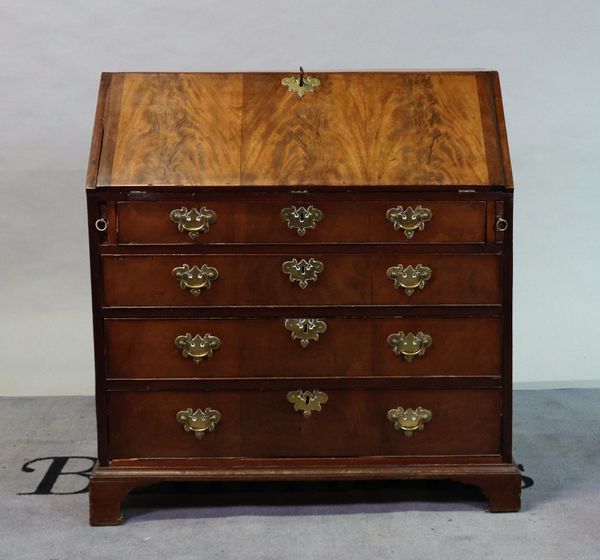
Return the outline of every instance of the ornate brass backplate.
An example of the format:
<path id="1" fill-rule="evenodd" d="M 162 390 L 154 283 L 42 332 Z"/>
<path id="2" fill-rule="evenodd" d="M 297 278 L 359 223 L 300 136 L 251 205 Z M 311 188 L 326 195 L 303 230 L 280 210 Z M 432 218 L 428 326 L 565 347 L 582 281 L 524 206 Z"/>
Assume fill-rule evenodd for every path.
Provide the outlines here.
<path id="1" fill-rule="evenodd" d="M 316 390 L 312 391 L 307 391 L 297 390 L 288 392 L 287 396 L 287 400 L 294 405 L 294 410 L 302 412 L 304 417 L 309 418 L 314 411 L 321 411 L 321 406 L 328 401 L 328 395 L 321 391 Z"/>
<path id="2" fill-rule="evenodd" d="M 419 331 L 416 335 L 410 332 L 406 334 L 401 331 L 397 333 L 390 334 L 387 339 L 388 344 L 392 347 L 394 354 L 404 357 L 406 361 L 411 362 L 415 356 L 423 356 L 432 343 L 432 337 Z"/>
<path id="3" fill-rule="evenodd" d="M 289 229 L 295 229 L 300 237 L 305 235 L 307 229 L 314 229 L 317 223 L 321 221 L 323 214 L 320 210 L 310 205 L 307 207 L 302 206 L 297 208 L 293 206 L 283 209 L 280 214 L 283 220 L 287 222 Z"/>
<path id="4" fill-rule="evenodd" d="M 218 278 L 218 272 L 216 268 L 203 264 L 200 268 L 195 265 L 190 268 L 186 263 L 181 266 L 174 268 L 171 275 L 178 281 L 181 289 L 189 289 L 194 296 L 198 295 L 202 289 L 209 289 L 211 286 L 211 282 Z"/>
<path id="5" fill-rule="evenodd" d="M 216 222 L 216 213 L 212 210 L 203 207 L 199 209 L 193 208 L 189 210 L 185 207 L 173 210 L 170 214 L 170 220 L 177 224 L 179 232 L 188 232 L 190 239 L 196 239 L 200 233 L 207 233 L 211 225 Z"/>
<path id="6" fill-rule="evenodd" d="M 412 437 L 416 431 L 423 431 L 424 427 L 424 424 L 430 421 L 432 417 L 432 411 L 419 407 L 413 410 L 412 408 L 405 409 L 400 407 L 388 411 L 387 417 L 394 425 L 395 430 L 402 431 L 406 437 Z"/>
<path id="7" fill-rule="evenodd" d="M 432 211 L 419 205 L 415 209 L 408 207 L 405 209 L 401 206 L 389 209 L 386 214 L 386 218 L 393 224 L 395 230 L 403 229 L 405 235 L 408 239 L 412 238 L 416 230 L 422 231 L 425 227 L 425 224 L 431 220 L 432 216 Z"/>
<path id="8" fill-rule="evenodd" d="M 176 418 L 179 423 L 183 424 L 183 427 L 186 432 L 193 432 L 198 439 L 202 439 L 206 432 L 213 432 L 215 429 L 221 418 L 221 414 L 218 410 L 207 408 L 204 411 L 200 408 L 195 411 L 191 408 L 177 412 Z"/>
<path id="9" fill-rule="evenodd" d="M 415 268 L 411 265 L 405 267 L 401 264 L 388 268 L 387 277 L 394 281 L 394 286 L 397 290 L 403 288 L 405 292 L 408 296 L 412 295 L 415 289 L 422 289 L 425 287 L 425 283 L 431 278 L 431 269 L 418 263 Z"/>
<path id="10" fill-rule="evenodd" d="M 316 282 L 318 274 L 324 270 L 324 264 L 320 261 L 310 257 L 308 261 L 304 259 L 298 260 L 295 258 L 289 261 L 285 261 L 282 266 L 282 272 L 289 275 L 289 279 L 291 283 L 298 282 L 301 289 L 307 288 L 308 281 L 312 281 Z"/>
<path id="11" fill-rule="evenodd" d="M 220 347 L 221 342 L 219 338 L 208 333 L 203 336 L 197 334 L 193 337 L 189 332 L 184 335 L 177 336 L 175 340 L 175 346 L 182 349 L 182 354 L 184 358 L 190 357 L 196 365 L 201 363 L 204 358 L 209 359 L 213 357 L 213 352 Z"/>
<path id="12" fill-rule="evenodd" d="M 325 333 L 327 329 L 326 323 L 323 320 L 303 318 L 305 319 L 286 319 L 284 324 L 286 329 L 292 332 L 292 339 L 296 339 L 300 341 L 301 346 L 304 348 L 308 345 L 310 341 L 316 341 L 319 339 L 319 335 Z"/>
<path id="13" fill-rule="evenodd" d="M 282 84 L 287 87 L 289 92 L 295 92 L 301 98 L 307 93 L 316 91 L 316 87 L 320 85 L 320 80 L 317 78 L 309 76 L 296 77 L 290 77 L 282 78 Z"/>

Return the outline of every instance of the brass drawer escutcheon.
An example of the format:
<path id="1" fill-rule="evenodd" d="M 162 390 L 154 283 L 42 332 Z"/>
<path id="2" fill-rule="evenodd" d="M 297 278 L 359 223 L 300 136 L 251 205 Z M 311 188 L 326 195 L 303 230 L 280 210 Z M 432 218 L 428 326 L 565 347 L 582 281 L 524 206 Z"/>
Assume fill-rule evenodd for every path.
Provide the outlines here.
<path id="1" fill-rule="evenodd" d="M 202 439 L 206 432 L 213 432 L 221 419 L 221 413 L 217 410 L 206 408 L 204 411 L 200 408 L 195 411 L 191 408 L 177 412 L 176 418 L 179 423 L 183 424 L 183 427 L 186 432 L 193 432 L 198 439 Z"/>
<path id="2" fill-rule="evenodd" d="M 430 421 L 432 417 L 432 411 L 419 407 L 413 410 L 412 408 L 405 409 L 400 407 L 389 410 L 386 417 L 394 424 L 394 429 L 398 431 L 402 431 L 406 437 L 412 437 L 415 432 L 424 430 L 424 424 Z"/>
<path id="3" fill-rule="evenodd" d="M 325 333 L 327 329 L 326 323 L 324 321 L 317 319 L 306 319 L 286 319 L 284 324 L 286 329 L 292 332 L 292 339 L 296 339 L 300 341 L 301 346 L 304 348 L 308 345 L 310 341 L 316 341 L 319 339 L 319 335 Z"/>
<path id="4" fill-rule="evenodd" d="M 282 84 L 287 87 L 289 92 L 295 92 L 301 99 L 306 93 L 315 92 L 320 83 L 320 79 L 310 76 L 305 76 L 303 71 L 301 68 L 301 74 L 298 78 L 291 76 L 282 79 Z"/>
<path id="5" fill-rule="evenodd" d="M 203 207 L 199 209 L 193 208 L 189 210 L 185 207 L 173 210 L 170 214 L 170 220 L 177 224 L 179 232 L 188 232 L 190 238 L 194 240 L 198 237 L 199 233 L 207 233 L 211 225 L 216 222 L 216 213 L 212 210 Z"/>
<path id="6" fill-rule="evenodd" d="M 291 207 L 283 209 L 280 214 L 283 220 L 287 222 L 288 228 L 297 230 L 298 236 L 304 236 L 307 229 L 314 229 L 317 223 L 321 221 L 323 214 L 320 210 L 312 206 L 295 208 L 297 206 L 291 206 Z"/>
<path id="7" fill-rule="evenodd" d="M 312 391 L 307 391 L 297 390 L 288 392 L 287 396 L 287 400 L 294 405 L 294 411 L 302 411 L 304 417 L 307 418 L 311 416 L 312 412 L 321 410 L 322 405 L 328 401 L 328 395 L 321 391 L 316 390 Z"/>
<path id="8" fill-rule="evenodd" d="M 407 296 L 412 295 L 415 289 L 422 289 L 425 287 L 425 283 L 431 278 L 431 269 L 418 263 L 415 268 L 411 265 L 405 267 L 401 264 L 388 268 L 387 275 L 389 279 L 394 281 L 394 286 L 397 290 L 403 288 Z"/>
<path id="9" fill-rule="evenodd" d="M 390 334 L 387 339 L 388 344 L 392 347 L 394 354 L 404 357 L 406 361 L 411 362 L 415 356 L 423 356 L 432 343 L 432 337 L 419 331 L 416 335 L 410 332 L 406 334 L 401 331 L 397 333 Z"/>
<path id="10" fill-rule="evenodd" d="M 298 260 L 295 258 L 289 261 L 285 261 L 282 266 L 282 272 L 289 275 L 289 279 L 291 283 L 295 282 L 299 283 L 300 288 L 304 289 L 308 286 L 308 281 L 317 281 L 317 275 L 324 270 L 324 264 L 320 261 L 310 257 L 308 261 L 304 259 Z"/>
<path id="11" fill-rule="evenodd" d="M 184 358 L 190 357 L 197 366 L 205 359 L 209 359 L 213 357 L 213 352 L 220 347 L 221 343 L 219 338 L 208 333 L 203 336 L 197 334 L 193 336 L 189 333 L 175 337 L 175 346 L 182 349 L 182 354 Z"/>
<path id="12" fill-rule="evenodd" d="M 209 289 L 211 286 L 211 282 L 218 278 L 218 272 L 216 268 L 203 264 L 200 268 L 195 265 L 190 268 L 186 263 L 181 266 L 174 268 L 172 272 L 173 277 L 178 281 L 181 289 L 189 289 L 194 296 L 198 295 L 202 289 Z"/>
<path id="13" fill-rule="evenodd" d="M 419 205 L 415 209 L 408 207 L 405 209 L 401 206 L 389 209 L 386 214 L 386 218 L 393 224 L 395 230 L 402 229 L 406 237 L 410 240 L 413 236 L 415 231 L 423 231 L 426 223 L 430 221 L 432 217 L 432 211 Z"/>

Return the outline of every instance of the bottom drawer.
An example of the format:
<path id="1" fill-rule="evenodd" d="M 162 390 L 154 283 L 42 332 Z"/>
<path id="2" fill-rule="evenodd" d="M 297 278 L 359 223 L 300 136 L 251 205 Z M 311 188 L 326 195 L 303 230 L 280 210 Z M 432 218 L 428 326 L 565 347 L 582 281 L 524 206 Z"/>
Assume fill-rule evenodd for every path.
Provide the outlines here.
<path id="1" fill-rule="evenodd" d="M 432 389 L 428 390 L 322 389 L 328 399 L 316 410 L 320 398 L 306 400 L 279 390 L 164 392 L 111 392 L 108 396 L 110 458 L 295 457 L 328 457 L 389 455 L 467 455 L 500 453 L 501 439 L 501 394 L 499 389 Z M 420 409 L 417 420 L 403 416 L 397 407 Z M 185 413 L 188 408 L 192 411 L 210 409 L 205 418 L 200 413 L 194 419 Z"/>

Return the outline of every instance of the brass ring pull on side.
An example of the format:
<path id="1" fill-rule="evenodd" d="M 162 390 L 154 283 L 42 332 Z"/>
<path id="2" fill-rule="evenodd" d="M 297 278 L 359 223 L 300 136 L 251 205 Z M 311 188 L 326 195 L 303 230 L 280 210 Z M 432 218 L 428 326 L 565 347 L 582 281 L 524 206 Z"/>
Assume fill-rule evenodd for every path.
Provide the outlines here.
<path id="1" fill-rule="evenodd" d="M 509 225 L 507 220 L 499 216 L 498 215 L 496 222 L 496 230 L 500 232 L 503 232 L 507 230 Z"/>
<path id="2" fill-rule="evenodd" d="M 394 429 L 398 431 L 402 431 L 406 437 L 412 437 L 415 432 L 424 430 L 424 424 L 428 422 L 432 419 L 432 412 L 429 410 L 419 406 L 415 409 L 409 408 L 405 409 L 401 407 L 389 410 L 386 417 L 394 424 Z"/>
<path id="3" fill-rule="evenodd" d="M 103 217 L 102 217 L 98 219 L 97 219 L 94 224 L 97 231 L 102 232 L 106 231 L 108 227 L 108 220 Z"/>

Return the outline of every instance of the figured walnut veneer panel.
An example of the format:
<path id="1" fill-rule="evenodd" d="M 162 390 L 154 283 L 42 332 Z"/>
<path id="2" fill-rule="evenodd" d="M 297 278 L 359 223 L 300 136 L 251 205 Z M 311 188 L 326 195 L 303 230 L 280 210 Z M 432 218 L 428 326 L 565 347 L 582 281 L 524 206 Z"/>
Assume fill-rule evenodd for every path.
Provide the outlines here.
<path id="1" fill-rule="evenodd" d="M 113 76 L 106 117 L 104 138 L 108 140 L 103 146 L 98 179 L 98 185 L 187 185 L 238 184 L 241 136 L 241 106 L 242 76 L 238 74 L 118 74 Z"/>
<path id="2" fill-rule="evenodd" d="M 373 74 L 365 88 L 367 112 L 366 126 L 370 184 L 392 185 L 397 184 L 458 184 L 471 185 L 489 183 L 476 79 L 473 75 L 459 74 Z"/>
<path id="3" fill-rule="evenodd" d="M 301 186 L 486 185 L 503 183 L 499 134 L 490 73 L 462 72 L 414 73 L 315 73 L 322 81 L 317 91 L 300 98 L 281 84 L 282 73 L 228 74 L 111 74 L 103 120 L 103 139 L 96 182 L 100 186 Z"/>
<path id="4" fill-rule="evenodd" d="M 307 94 L 302 98 L 287 91 L 273 74 L 245 75 L 244 84 L 244 140 L 242 150 L 242 184 L 253 185 L 297 185 L 328 184 L 351 185 L 368 183 L 367 140 L 365 134 L 364 76 L 360 74 L 323 74 L 317 93 Z"/>

